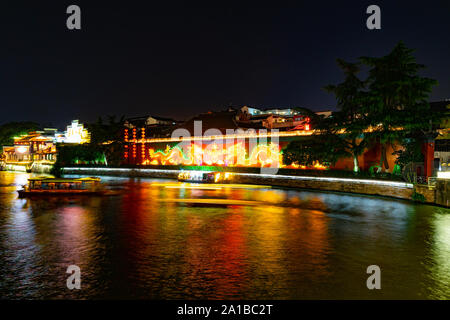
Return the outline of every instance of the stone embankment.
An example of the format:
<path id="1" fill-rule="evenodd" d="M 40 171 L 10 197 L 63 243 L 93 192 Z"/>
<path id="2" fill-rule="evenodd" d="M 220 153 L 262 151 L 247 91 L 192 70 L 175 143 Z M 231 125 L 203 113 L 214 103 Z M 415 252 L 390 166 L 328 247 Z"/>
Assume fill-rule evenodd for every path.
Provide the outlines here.
<path id="1" fill-rule="evenodd" d="M 424 195 L 426 203 L 449 206 L 450 186 L 447 180 L 437 180 L 436 187 L 430 188 L 426 185 L 418 185 L 414 186 L 410 183 L 380 180 L 335 178 L 331 177 L 310 177 L 278 175 L 260 174 L 234 173 L 234 183 L 266 185 L 294 188 L 321 190 L 390 197 L 400 199 L 411 200 L 414 192 Z M 112 168 L 73 168 L 69 167 L 62 170 L 66 174 L 102 175 L 133 177 L 163 178 L 176 179 L 180 171 L 176 170 L 146 169 Z"/>

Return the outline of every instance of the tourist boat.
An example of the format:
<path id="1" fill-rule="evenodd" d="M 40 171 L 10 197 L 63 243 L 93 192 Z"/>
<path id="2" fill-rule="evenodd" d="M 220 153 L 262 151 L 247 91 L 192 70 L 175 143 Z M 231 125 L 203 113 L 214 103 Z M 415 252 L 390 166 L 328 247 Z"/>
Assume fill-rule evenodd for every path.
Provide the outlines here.
<path id="1" fill-rule="evenodd" d="M 231 173 L 227 172 L 215 172 L 195 171 L 181 171 L 178 176 L 178 181 L 186 182 L 203 183 L 227 183 L 231 181 Z"/>
<path id="2" fill-rule="evenodd" d="M 62 178 L 37 177 L 28 179 L 28 184 L 23 186 L 23 190 L 18 190 L 19 197 L 33 196 L 58 195 L 99 195 L 106 194 L 107 192 L 100 183 L 101 179 L 96 177 L 78 178 L 76 179 Z"/>

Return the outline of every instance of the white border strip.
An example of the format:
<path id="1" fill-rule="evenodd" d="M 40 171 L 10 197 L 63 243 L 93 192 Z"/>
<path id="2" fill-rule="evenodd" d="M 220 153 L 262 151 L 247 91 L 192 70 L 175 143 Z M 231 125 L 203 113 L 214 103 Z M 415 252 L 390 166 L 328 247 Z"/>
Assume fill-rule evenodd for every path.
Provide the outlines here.
<path id="1" fill-rule="evenodd" d="M 238 175 L 248 176 L 250 177 L 259 178 L 257 177 L 264 178 L 280 179 L 295 180 L 325 181 L 330 182 L 349 182 L 366 184 L 373 185 L 373 184 L 380 185 L 396 187 L 413 188 L 413 184 L 409 183 L 402 182 L 388 181 L 382 180 L 360 179 L 345 178 L 323 177 L 299 176 L 276 175 L 264 174 L 239 173 L 238 173 Z"/>
<path id="2" fill-rule="evenodd" d="M 343 178 L 325 177 L 297 176 L 279 175 L 264 174 L 242 173 L 232 173 L 235 175 L 246 176 L 248 177 L 259 178 L 284 179 L 289 180 L 318 181 L 335 182 L 348 182 L 365 184 L 370 185 L 375 185 L 395 187 L 412 189 L 414 185 L 410 183 L 380 180 L 360 179 Z M 165 173 L 170 173 L 177 174 L 181 172 L 187 170 L 165 170 L 161 169 L 121 168 L 91 168 L 71 167 L 67 167 L 62 169 L 64 171 L 68 170 L 77 171 L 82 171 L 87 170 L 95 172 L 112 172 L 116 171 L 123 172 L 132 172 Z"/>
<path id="3" fill-rule="evenodd" d="M 442 179 L 450 179 L 450 171 L 438 171 L 437 174 L 437 178 Z"/>
<path id="4" fill-rule="evenodd" d="M 180 170 L 170 170 L 156 169 L 126 168 L 91 168 L 85 167 L 87 168 L 79 167 L 65 167 L 61 169 L 64 171 L 85 171 L 85 170 L 101 172 L 112 172 L 116 171 L 125 172 L 132 172 L 134 171 L 139 172 L 160 173 L 178 173 L 182 171 Z"/>

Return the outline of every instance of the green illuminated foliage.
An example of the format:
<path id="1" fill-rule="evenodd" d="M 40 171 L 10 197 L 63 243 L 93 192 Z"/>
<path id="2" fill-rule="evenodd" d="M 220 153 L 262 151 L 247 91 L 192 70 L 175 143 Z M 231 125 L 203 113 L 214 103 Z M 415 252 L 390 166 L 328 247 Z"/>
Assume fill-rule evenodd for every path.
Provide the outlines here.
<path id="1" fill-rule="evenodd" d="M 12 123 L 7 123 L 0 126 L 0 146 L 11 146 L 15 143 L 13 138 L 19 136 L 27 134 L 30 132 L 39 130 L 40 126 L 36 123 L 32 122 L 10 122 Z"/>

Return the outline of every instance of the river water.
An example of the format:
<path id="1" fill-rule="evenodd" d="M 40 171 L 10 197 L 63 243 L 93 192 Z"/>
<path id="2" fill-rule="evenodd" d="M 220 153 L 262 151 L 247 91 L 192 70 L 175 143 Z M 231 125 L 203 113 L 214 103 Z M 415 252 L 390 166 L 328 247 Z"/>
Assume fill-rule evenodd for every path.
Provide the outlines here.
<path id="1" fill-rule="evenodd" d="M 389 199 L 345 194 L 250 186 L 208 186 L 184 184 L 168 180 L 108 177 L 101 178 L 109 187 L 121 191 L 120 195 L 104 197 L 63 197 L 40 199 L 18 199 L 16 190 L 27 181 L 31 174 L 0 172 L 0 298 L 7 299 L 137 299 L 368 299 L 450 299 L 450 209 Z M 69 290 L 66 285 L 67 267 L 75 264 L 81 269 L 81 290 Z M 379 265 L 381 272 L 381 290 L 369 290 L 366 285 L 368 265 Z"/>

